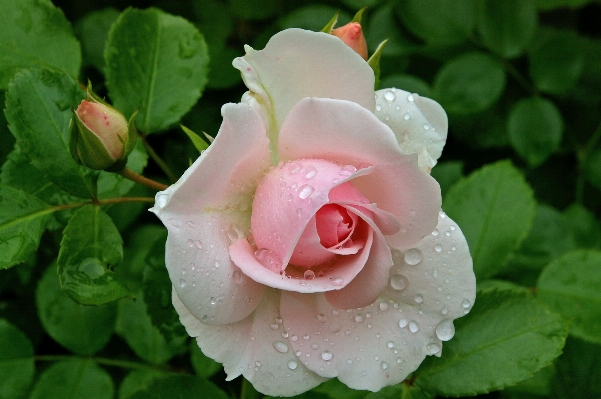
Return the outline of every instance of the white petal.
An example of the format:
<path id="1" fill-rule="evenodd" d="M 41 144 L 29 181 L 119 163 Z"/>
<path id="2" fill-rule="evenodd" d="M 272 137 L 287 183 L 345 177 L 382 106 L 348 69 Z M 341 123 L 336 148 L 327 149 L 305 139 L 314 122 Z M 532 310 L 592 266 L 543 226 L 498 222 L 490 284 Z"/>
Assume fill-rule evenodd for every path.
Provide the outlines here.
<path id="1" fill-rule="evenodd" d="M 381 300 L 365 308 L 346 311 L 333 308 L 322 294 L 307 295 L 283 292 L 281 300 L 281 312 L 285 326 L 289 331 L 292 346 L 308 369 L 324 377 L 336 377 L 345 384 L 354 389 L 377 391 L 385 386 L 397 384 L 402 381 L 419 366 L 427 354 L 433 354 L 432 350 L 441 347 L 441 341 L 436 337 L 435 327 L 437 322 L 425 314 L 421 314 L 413 307 L 402 304 L 393 305 L 387 302 L 381 307 Z M 398 324 L 402 319 L 407 321 L 402 327 Z"/>
<path id="2" fill-rule="evenodd" d="M 173 290 L 173 303 L 189 335 L 195 337 L 204 354 L 223 364 L 229 381 L 242 374 L 259 391 L 267 395 L 282 396 L 293 396 L 309 390 L 326 380 L 305 368 L 295 354 L 288 340 L 283 323 L 279 316 L 279 291 L 267 288 L 256 311 L 245 319 L 235 323 L 218 326 L 205 325 L 193 316 L 182 303 Z"/>
<path id="3" fill-rule="evenodd" d="M 375 115 L 392 129 L 402 150 L 406 153 L 418 153 L 418 163 L 421 168 L 429 172 L 436 163 L 441 154 L 446 141 L 448 126 L 448 122 L 446 114 L 442 107 L 436 102 L 430 99 L 398 89 L 384 89 L 376 91 L 376 102 Z"/>
<path id="4" fill-rule="evenodd" d="M 393 258 L 395 265 L 390 269 L 391 277 L 391 283 L 382 295 L 396 302 L 403 302 L 439 319 L 454 319 L 460 317 L 469 312 L 474 303 L 476 284 L 472 261 L 465 238 L 457 225 L 441 211 L 436 230 L 407 252 L 393 251 Z M 395 279 L 405 281 L 408 285 L 401 290 L 395 289 Z M 397 285 L 397 289 L 405 284 Z M 406 280 L 399 277 L 404 276 Z"/>
<path id="5" fill-rule="evenodd" d="M 166 263 L 170 277 L 179 297 L 188 309 L 198 318 L 209 324 L 222 324 L 241 320 L 250 314 L 257 305 L 264 289 L 261 285 L 242 275 L 229 257 L 228 248 L 231 242 L 245 235 L 249 230 L 252 198 L 257 179 L 264 174 L 269 165 L 268 142 L 262 120 L 247 104 L 227 104 L 222 109 L 224 120 L 216 139 L 173 186 L 157 194 L 155 207 L 151 210 L 163 221 L 169 232 L 166 247 Z"/>
<path id="6" fill-rule="evenodd" d="M 287 29 L 273 36 L 263 50 L 257 51 L 246 45 L 247 54 L 234 60 L 233 65 L 242 72 L 242 76 L 253 97 L 266 111 L 269 137 L 272 141 L 273 149 L 277 148 L 277 137 L 280 127 L 294 105 L 304 97 L 317 97 L 349 100 L 357 103 L 373 112 L 375 106 L 373 93 L 374 81 L 373 71 L 363 59 L 337 37 L 319 32 L 314 32 L 297 29 Z"/>

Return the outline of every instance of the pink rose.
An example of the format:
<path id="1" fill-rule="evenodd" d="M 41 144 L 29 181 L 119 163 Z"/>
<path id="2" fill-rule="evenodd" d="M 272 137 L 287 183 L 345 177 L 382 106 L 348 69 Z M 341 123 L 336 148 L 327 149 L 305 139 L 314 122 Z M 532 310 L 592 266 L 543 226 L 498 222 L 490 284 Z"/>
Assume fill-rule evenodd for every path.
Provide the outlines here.
<path id="1" fill-rule="evenodd" d="M 154 211 L 167 226 L 166 263 L 174 286 L 173 302 L 183 324 L 205 354 L 223 364 L 229 380 L 242 374 L 263 394 L 289 396 L 299 394 L 334 376 L 354 389 L 376 390 L 400 382 L 417 368 L 426 355 L 441 356 L 442 342 L 452 338 L 454 331 L 452 320 L 469 312 L 475 297 L 475 281 L 468 246 L 459 228 L 441 212 L 440 188 L 428 172 L 439 157 L 446 138 L 446 114 L 436 102 L 399 90 L 379 90 L 374 97 L 372 70 L 360 56 L 334 36 L 295 29 L 278 32 L 261 52 L 247 47 L 247 55 L 234 61 L 249 89 L 240 104 L 227 104 L 221 109 L 224 121 L 215 140 L 175 184 L 157 195 Z"/>

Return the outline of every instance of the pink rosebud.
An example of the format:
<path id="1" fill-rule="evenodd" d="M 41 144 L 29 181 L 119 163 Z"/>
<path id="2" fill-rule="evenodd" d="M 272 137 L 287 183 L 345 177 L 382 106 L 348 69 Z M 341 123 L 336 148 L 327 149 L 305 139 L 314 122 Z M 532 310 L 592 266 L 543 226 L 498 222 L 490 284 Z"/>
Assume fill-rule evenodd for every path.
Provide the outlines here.
<path id="1" fill-rule="evenodd" d="M 136 142 L 137 135 L 133 121 L 135 113 L 129 123 L 121 113 L 98 98 L 92 92 L 89 87 L 87 99 L 82 101 L 73 114 L 70 127 L 69 145 L 72 157 L 79 163 L 92 169 L 118 171 L 124 167 L 128 156 Z"/>
<path id="2" fill-rule="evenodd" d="M 363 33 L 361 25 L 357 22 L 351 22 L 341 27 L 337 28 L 332 31 L 332 35 L 340 38 L 344 43 L 350 47 L 364 59 L 367 60 L 368 54 L 366 41 Z"/>

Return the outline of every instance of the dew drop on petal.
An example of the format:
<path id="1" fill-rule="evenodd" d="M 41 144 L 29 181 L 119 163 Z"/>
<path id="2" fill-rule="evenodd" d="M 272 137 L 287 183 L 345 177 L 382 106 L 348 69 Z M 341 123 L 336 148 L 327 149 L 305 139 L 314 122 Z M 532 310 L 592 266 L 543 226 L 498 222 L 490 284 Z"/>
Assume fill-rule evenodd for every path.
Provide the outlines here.
<path id="1" fill-rule="evenodd" d="M 333 355 L 330 351 L 326 350 L 321 355 L 322 359 L 326 361 L 331 360 L 333 356 Z"/>
<path id="2" fill-rule="evenodd" d="M 339 173 L 340 175 L 345 176 L 349 176 L 357 171 L 356 167 L 352 165 L 343 165 Z"/>
<path id="3" fill-rule="evenodd" d="M 304 199 L 308 198 L 312 193 L 313 193 L 314 189 L 312 186 L 308 185 L 304 185 L 300 187 L 299 194 L 298 193 L 299 198 Z"/>
<path id="4" fill-rule="evenodd" d="M 404 120 L 408 120 L 410 119 L 410 115 L 407 113 L 405 113 L 403 117 Z"/>
<path id="5" fill-rule="evenodd" d="M 399 321 L 399 327 L 404 328 L 409 324 L 408 320 L 403 318 Z"/>
<path id="6" fill-rule="evenodd" d="M 420 304 L 422 303 L 424 299 L 422 295 L 421 294 L 417 294 L 419 295 L 416 295 L 414 299 L 416 303 Z"/>
<path id="7" fill-rule="evenodd" d="M 382 302 L 379 304 L 380 310 L 385 311 L 386 311 L 390 308 L 389 307 L 388 303 L 384 302 Z"/>
<path id="8" fill-rule="evenodd" d="M 407 99 L 409 102 L 413 102 L 414 101 L 414 97 L 413 94 L 409 94 L 407 97 Z"/>
<path id="9" fill-rule="evenodd" d="M 440 352 L 441 346 L 435 343 L 431 343 L 426 346 L 426 347 L 429 353 L 431 354 L 435 354 L 439 352 Z"/>
<path id="10" fill-rule="evenodd" d="M 421 250 L 420 250 L 416 248 L 413 248 L 406 251 L 404 257 L 406 263 L 410 265 L 418 265 L 421 261 L 423 257 Z"/>
<path id="11" fill-rule="evenodd" d="M 315 273 L 311 270 L 306 270 L 303 275 L 306 280 L 311 280 L 315 278 Z"/>
<path id="12" fill-rule="evenodd" d="M 302 164 L 301 164 L 298 162 L 294 162 L 290 164 L 289 169 L 288 169 L 291 174 L 295 174 L 302 170 Z"/>
<path id="13" fill-rule="evenodd" d="M 339 332 L 341 329 L 341 325 L 335 322 L 331 322 L 329 326 L 329 332 L 334 333 Z"/>
<path id="14" fill-rule="evenodd" d="M 387 343 L 387 347 L 389 348 L 393 348 L 395 346 L 393 341 L 388 341 Z"/>
<path id="15" fill-rule="evenodd" d="M 272 344 L 275 350 L 281 353 L 287 353 L 289 349 L 287 345 L 283 342 L 279 341 L 277 341 Z"/>
<path id="16" fill-rule="evenodd" d="M 167 194 L 157 194 L 156 199 L 156 203 L 161 209 L 165 207 L 167 204 L 169 199 L 169 195 Z"/>
<path id="17" fill-rule="evenodd" d="M 388 368 L 388 364 L 386 362 L 382 362 L 381 365 L 382 370 L 386 370 Z"/>
<path id="18" fill-rule="evenodd" d="M 343 278 L 340 276 L 336 276 L 332 278 L 331 283 L 334 286 L 342 286 L 344 282 Z"/>
<path id="19" fill-rule="evenodd" d="M 437 337 L 442 341 L 447 341 L 453 338 L 455 332 L 455 328 L 453 324 L 452 320 L 446 319 L 438 323 L 435 329 Z"/>
<path id="20" fill-rule="evenodd" d="M 327 317 L 322 313 L 318 313 L 316 316 L 316 318 L 319 322 L 324 323 L 326 320 L 327 322 Z"/>
<path id="21" fill-rule="evenodd" d="M 417 333 L 415 332 L 419 331 L 419 327 L 417 323 L 415 321 L 411 321 L 410 323 L 409 321 L 409 330 L 413 333 Z"/>
<path id="22" fill-rule="evenodd" d="M 296 369 L 298 365 L 296 361 L 292 360 L 290 360 L 287 364 L 289 369 L 291 370 L 295 370 Z"/>
<path id="23" fill-rule="evenodd" d="M 396 273 L 391 276 L 390 280 L 390 284 L 393 289 L 398 290 L 403 290 L 407 287 L 409 283 L 408 279 L 404 275 Z"/>
<path id="24" fill-rule="evenodd" d="M 313 166 L 309 166 L 305 169 L 304 174 L 305 172 L 305 178 L 307 179 L 311 179 L 316 176 L 317 172 L 317 171 Z"/>
<path id="25" fill-rule="evenodd" d="M 435 248 L 436 252 L 441 252 L 442 250 L 442 245 L 440 244 L 436 244 L 434 248 Z"/>
<path id="26" fill-rule="evenodd" d="M 389 90 L 385 92 L 384 97 L 387 101 L 391 102 L 395 100 L 396 98 L 395 94 L 390 90 Z"/>
<path id="27" fill-rule="evenodd" d="M 185 279 L 182 278 L 181 280 L 180 278 L 179 285 L 182 289 L 183 288 L 186 286 L 186 282 Z"/>
<path id="28" fill-rule="evenodd" d="M 279 273 L 280 269 L 281 271 L 282 262 L 279 256 L 276 252 L 263 248 L 256 250 L 254 255 L 258 262 L 268 269 Z"/>
<path id="29" fill-rule="evenodd" d="M 354 317 L 355 322 L 360 323 L 362 323 L 364 320 L 362 315 L 359 314 Z"/>
<path id="30" fill-rule="evenodd" d="M 233 281 L 237 284 L 241 284 L 243 281 L 243 276 L 240 270 L 235 270 L 232 275 L 232 277 Z"/>
<path id="31" fill-rule="evenodd" d="M 471 304 L 469 300 L 465 299 L 464 299 L 461 304 L 462 304 L 463 308 L 469 308 Z"/>

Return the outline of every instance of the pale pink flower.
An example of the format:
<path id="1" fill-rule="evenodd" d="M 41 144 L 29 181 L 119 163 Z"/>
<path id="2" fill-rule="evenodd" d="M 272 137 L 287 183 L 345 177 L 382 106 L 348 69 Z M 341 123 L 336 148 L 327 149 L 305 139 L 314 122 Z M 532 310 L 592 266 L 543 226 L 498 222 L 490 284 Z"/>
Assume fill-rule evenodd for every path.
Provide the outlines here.
<path id="1" fill-rule="evenodd" d="M 167 227 L 166 264 L 174 287 L 172 300 L 184 326 L 206 355 L 222 363 L 229 380 L 243 374 L 259 391 L 269 395 L 293 396 L 308 390 L 333 376 L 354 389 L 376 390 L 402 381 L 429 355 L 441 356 L 443 342 L 454 336 L 453 320 L 468 312 L 475 299 L 475 281 L 468 246 L 458 226 L 441 211 L 440 187 L 428 173 L 439 157 L 446 138 L 447 116 L 435 101 L 395 89 L 373 92 L 374 74 L 362 58 L 335 36 L 294 29 L 275 34 L 262 52 L 246 47 L 246 55 L 234 61 L 249 89 L 240 104 L 227 104 L 221 109 L 224 120 L 214 142 L 171 188 L 157 194 L 154 211 Z"/>

